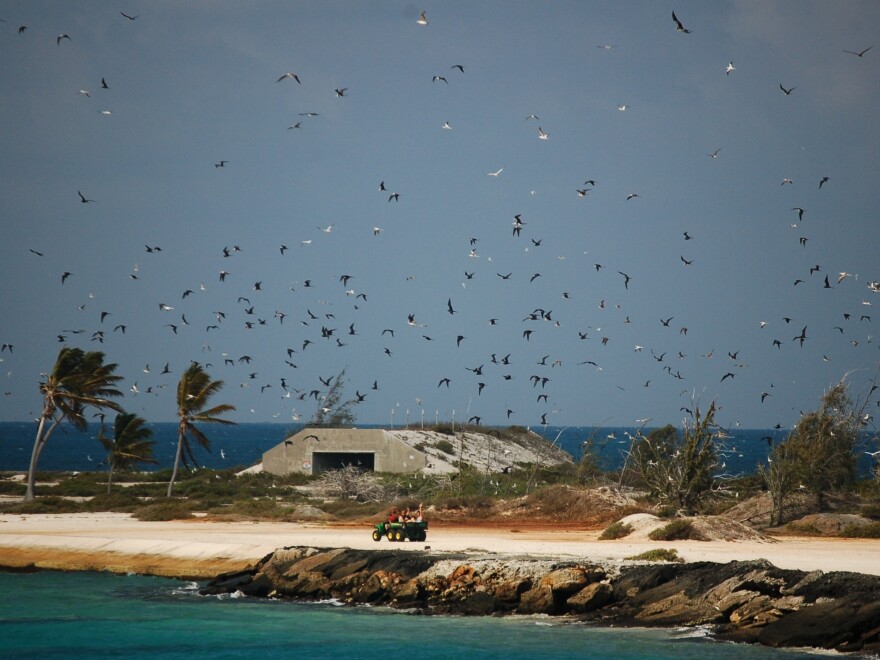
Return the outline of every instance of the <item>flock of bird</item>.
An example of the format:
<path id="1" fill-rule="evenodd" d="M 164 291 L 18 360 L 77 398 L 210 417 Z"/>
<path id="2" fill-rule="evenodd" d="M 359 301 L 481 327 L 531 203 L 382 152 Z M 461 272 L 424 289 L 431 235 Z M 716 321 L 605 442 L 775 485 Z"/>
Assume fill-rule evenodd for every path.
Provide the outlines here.
<path id="1" fill-rule="evenodd" d="M 419 271 L 401 277 L 392 263 L 393 256 L 372 250 L 391 229 L 374 224 L 363 231 L 361 258 L 335 256 L 332 242 L 341 220 L 298 228 L 302 236 L 269 243 L 245 230 L 239 242 L 198 250 L 198 272 L 173 295 L 150 288 L 150 272 L 167 268 L 167 259 L 192 259 L 175 246 L 147 242 L 128 276 L 133 297 L 152 309 L 146 322 L 125 319 L 127 306 L 75 288 L 77 267 L 65 264 L 65 255 L 47 255 L 41 246 L 18 246 L 40 262 L 34 269 L 58 269 L 56 285 L 71 291 L 69 299 L 81 314 L 82 324 L 53 332 L 58 343 L 106 350 L 110 361 L 123 362 L 125 354 L 156 355 L 134 374 L 123 368 L 129 397 L 165 396 L 171 412 L 175 378 L 185 367 L 161 356 L 165 344 L 185 339 L 199 350 L 189 358 L 203 363 L 215 377 L 268 401 L 271 415 L 299 420 L 322 408 L 335 376 L 345 369 L 357 405 L 380 399 L 393 424 L 452 416 L 462 423 L 499 422 L 547 426 L 571 398 L 568 382 L 608 377 L 609 390 L 655 387 L 660 378 L 671 384 L 683 406 L 668 412 L 672 419 L 691 404 L 695 391 L 727 385 L 766 354 L 745 356 L 737 346 L 719 350 L 713 382 L 698 382 L 688 370 L 694 361 L 714 358 L 713 337 L 694 337 L 690 324 L 695 315 L 669 299 L 670 313 L 651 320 L 629 305 L 627 297 L 646 283 L 624 263 L 608 263 L 596 256 L 571 281 L 562 277 L 566 236 L 556 236 L 536 214 L 525 211 L 510 214 L 502 231 L 499 221 L 458 238 L 460 257 L 448 260 L 447 279 L 456 283 L 434 301 L 405 293 L 407 286 L 418 286 Z M 880 283 L 848 272 L 830 273 L 818 263 L 791 278 L 793 285 L 825 290 L 851 285 L 867 287 L 860 308 L 845 311 L 833 328 L 851 348 L 872 344 L 870 294 L 880 292 Z M 769 352 L 801 350 L 805 360 L 816 323 L 826 323 L 822 317 L 810 320 L 785 316 L 750 321 Z M 656 268 L 700 269 L 700 227 L 680 227 L 680 251 L 674 263 L 660 262 Z M 374 196 L 390 221 L 411 197 L 377 171 Z M 604 351 L 639 335 L 634 325 L 665 333 L 661 342 L 635 341 L 624 350 L 639 359 L 638 381 L 625 373 L 633 362 Z M 425 353 L 439 355 L 443 370 L 420 373 L 420 388 L 398 388 L 396 373 L 424 370 Z M 588 203 L 608 185 L 587 173 L 572 183 L 570 194 Z M 267 86 L 300 88 L 310 84 L 306 66 L 268 78 Z M 557 139 L 539 114 L 521 110 L 524 128 L 543 143 Z M 289 259 L 285 268 L 298 274 L 287 284 L 270 283 L 260 268 L 272 259 Z M 456 77 L 471 75 L 470 65 L 454 63 L 444 72 L 426 74 L 425 83 L 445 88 Z M 833 194 L 834 173 L 820 172 L 813 182 L 796 182 L 803 195 Z M 795 202 L 790 224 L 801 250 L 813 248 L 802 229 L 810 212 Z M 322 112 L 302 110 L 286 130 L 296 134 L 321 120 Z M 28 345 L 30 337 L 5 337 L 0 356 L 11 368 L 19 345 Z M 374 275 L 362 276 L 365 260 L 386 259 L 389 286 Z M 236 160 L 226 157 L 202 164 L 221 177 L 235 176 Z M 84 187 L 71 191 L 71 204 L 101 206 L 101 196 Z M 671 38 L 690 38 L 696 28 L 685 23 L 672 11 Z M 322 274 L 297 273 L 313 250 L 321 250 Z M 487 184 L 503 181 L 508 170 L 496 164 L 479 174 Z M 344 104 L 356 93 L 352 82 L 326 91 Z M 761 405 L 776 393 L 777 384 L 765 381 L 753 393 Z M 34 383 L 20 381 L 4 392 L 7 397 L 33 391 Z M 77 35 L 60 33 L 51 48 L 67 48 Z M 411 25 L 414 30 L 433 29 L 424 10 Z M 702 157 L 709 164 L 724 157 L 724 149 L 711 147 Z M 643 203 L 641 192 L 631 191 L 619 200 L 628 206 Z M 740 72 L 731 60 L 718 73 L 733 80 Z M 54 346 L 27 346 L 50 361 Z M 795 85 L 778 84 L 785 97 L 802 92 Z M 781 178 L 782 195 L 797 186 L 791 178 Z M 232 404 L 245 395 L 228 390 L 221 396 Z M 536 306 L 527 304 L 537 293 L 553 297 Z M 18 38 L 34 37 L 29 25 L 18 26 Z M 119 12 L 121 22 L 134 23 L 140 16 Z M 872 49 L 844 51 L 863 59 Z M 94 94 L 83 86 L 78 94 L 91 101 Z M 106 77 L 99 78 L 102 92 L 111 89 Z M 569 419 L 582 417 L 577 410 L 566 410 Z M 631 104 L 618 104 L 617 111 L 630 112 Z M 449 119 L 437 127 L 454 132 Z M 457 406 L 442 394 L 453 390 Z M 827 362 L 830 348 L 817 352 Z M 97 113 L 109 117 L 113 112 L 102 107 Z M 383 312 L 364 312 L 376 304 Z M 609 53 L 618 46 L 600 44 Z"/>

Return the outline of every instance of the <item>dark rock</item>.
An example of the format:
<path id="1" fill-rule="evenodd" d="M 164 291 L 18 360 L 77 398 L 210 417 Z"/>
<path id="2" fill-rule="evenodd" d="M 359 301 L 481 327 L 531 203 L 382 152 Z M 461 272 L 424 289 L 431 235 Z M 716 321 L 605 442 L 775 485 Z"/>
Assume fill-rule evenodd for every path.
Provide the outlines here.
<path id="1" fill-rule="evenodd" d="M 856 595 L 852 595 L 830 602 L 818 603 L 791 613 L 763 629 L 757 638 L 758 642 L 770 646 L 808 646 L 845 651 L 856 651 L 863 650 L 866 644 L 877 645 L 880 632 L 880 601 L 865 603 Z"/>
<path id="2" fill-rule="evenodd" d="M 573 615 L 610 625 L 686 626 L 711 624 L 718 638 L 774 646 L 808 646 L 845 651 L 880 651 L 880 577 L 848 573 L 808 572 L 778 569 L 765 561 L 677 564 L 623 564 L 614 576 L 593 564 L 522 558 L 505 561 L 497 558 L 381 550 L 282 548 L 247 570 L 219 575 L 201 590 L 205 595 L 240 591 L 247 595 L 297 599 L 337 598 L 347 603 L 385 604 L 425 613 L 447 613 L 479 616 L 515 612 L 523 614 Z"/>
<path id="3" fill-rule="evenodd" d="M 539 585 L 522 594 L 519 607 L 517 609 L 517 613 L 522 614 L 559 614 L 559 608 L 557 599 L 549 585 Z"/>
<path id="4" fill-rule="evenodd" d="M 458 604 L 457 612 L 462 615 L 479 616 L 484 616 L 493 614 L 498 611 L 498 601 L 493 595 L 485 591 L 480 591 L 469 595 Z"/>
<path id="5" fill-rule="evenodd" d="M 606 582 L 595 582 L 585 587 L 580 591 L 567 599 L 567 605 L 573 613 L 581 614 L 590 612 L 605 606 L 613 600 L 613 590 L 610 584 Z"/>

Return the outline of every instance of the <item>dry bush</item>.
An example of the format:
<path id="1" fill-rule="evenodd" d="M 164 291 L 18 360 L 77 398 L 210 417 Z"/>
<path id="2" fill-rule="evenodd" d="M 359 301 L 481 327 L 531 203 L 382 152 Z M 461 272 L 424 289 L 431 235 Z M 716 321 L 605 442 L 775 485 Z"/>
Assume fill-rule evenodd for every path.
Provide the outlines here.
<path id="1" fill-rule="evenodd" d="M 343 499 L 351 499 L 361 502 L 385 502 L 395 499 L 396 494 L 383 483 L 375 473 L 359 469 L 349 465 L 337 470 L 331 470 L 323 473 L 314 483 L 314 490 L 323 497 Z"/>
<path id="2" fill-rule="evenodd" d="M 549 520 L 572 521 L 599 526 L 633 513 L 644 512 L 644 508 L 631 498 L 614 488 L 604 487 L 590 489 L 576 488 L 564 485 L 553 485 L 537 490 L 528 496 L 527 505 L 538 509 L 536 515 Z"/>

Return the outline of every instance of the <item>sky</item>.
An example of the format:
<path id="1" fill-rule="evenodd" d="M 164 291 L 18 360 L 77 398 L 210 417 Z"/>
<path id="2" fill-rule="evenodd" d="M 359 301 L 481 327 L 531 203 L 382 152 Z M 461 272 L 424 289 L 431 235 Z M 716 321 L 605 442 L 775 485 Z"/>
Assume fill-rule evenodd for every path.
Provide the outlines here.
<path id="1" fill-rule="evenodd" d="M 680 424 L 715 401 L 721 425 L 751 428 L 790 427 L 844 376 L 854 397 L 866 397 L 880 361 L 876 282 L 880 280 L 880 121 L 880 4 L 873 2 L 520 1 L 444 2 L 48 2 L 29 0 L 0 3 L 0 218 L 0 303 L 0 421 L 24 421 L 40 415 L 39 383 L 63 346 L 102 351 L 123 377 L 121 406 L 153 422 L 175 420 L 176 381 L 193 360 L 226 385 L 212 402 L 233 404 L 235 422 L 307 422 L 321 404 L 327 380 L 344 371 L 346 396 L 363 398 L 354 410 L 359 423 L 395 425 L 476 418 L 484 425 L 614 426 Z"/>

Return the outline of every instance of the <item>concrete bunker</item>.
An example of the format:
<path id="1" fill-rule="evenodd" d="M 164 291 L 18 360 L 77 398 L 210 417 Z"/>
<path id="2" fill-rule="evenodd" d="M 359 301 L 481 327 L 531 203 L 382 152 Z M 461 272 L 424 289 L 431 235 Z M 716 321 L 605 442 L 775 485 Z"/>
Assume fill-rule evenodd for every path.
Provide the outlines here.
<path id="1" fill-rule="evenodd" d="M 428 458 L 426 454 L 403 441 L 392 432 L 382 429 L 344 429 L 306 428 L 265 452 L 262 459 L 263 470 L 271 474 L 284 475 L 293 473 L 317 474 L 351 465 L 361 469 L 379 472 L 406 473 L 418 472 L 428 466 Z"/>
<path id="2" fill-rule="evenodd" d="M 344 451 L 336 452 L 322 452 L 312 451 L 311 471 L 313 475 L 350 466 L 367 471 L 375 471 L 375 453 L 371 452 Z"/>

